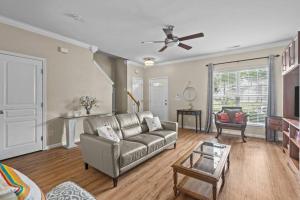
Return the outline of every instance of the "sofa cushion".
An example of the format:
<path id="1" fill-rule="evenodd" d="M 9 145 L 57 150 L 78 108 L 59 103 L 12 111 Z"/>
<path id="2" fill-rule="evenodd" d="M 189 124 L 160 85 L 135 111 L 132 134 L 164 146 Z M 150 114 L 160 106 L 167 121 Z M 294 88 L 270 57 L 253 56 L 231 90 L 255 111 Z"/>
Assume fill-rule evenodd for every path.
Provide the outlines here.
<path id="1" fill-rule="evenodd" d="M 116 116 L 119 123 L 123 136 L 123 138 L 126 138 L 140 134 L 142 131 L 139 121 L 136 115 L 137 114 L 120 114 Z"/>
<path id="2" fill-rule="evenodd" d="M 97 135 L 98 133 L 97 128 L 100 127 L 104 126 L 108 126 L 112 127 L 112 128 L 119 138 L 121 139 L 123 138 L 120 127 L 116 118 L 114 117 L 116 116 L 91 116 L 87 118 L 83 121 L 84 133 L 92 134 Z"/>
<path id="3" fill-rule="evenodd" d="M 153 114 L 149 111 L 142 111 L 144 112 L 139 112 L 138 111 L 137 116 L 141 125 L 142 130 L 143 134 L 144 132 L 148 132 L 149 130 L 145 120 L 145 118 L 153 118 Z"/>
<path id="4" fill-rule="evenodd" d="M 175 131 L 169 130 L 155 130 L 157 131 L 149 132 L 149 134 L 150 134 L 162 137 L 163 139 L 164 137 L 165 143 L 165 144 L 169 144 L 176 141 L 177 137 L 177 133 Z"/>
<path id="5" fill-rule="evenodd" d="M 120 143 L 120 167 L 124 167 L 141 158 L 147 155 L 147 146 L 143 145 L 145 144 L 129 141 L 125 140 L 121 140 Z"/>
<path id="6" fill-rule="evenodd" d="M 163 140 L 165 139 L 159 136 L 148 134 L 138 134 L 140 135 L 133 136 L 129 138 L 125 139 L 127 140 L 141 143 L 147 146 L 148 150 L 148 154 L 151 153 L 164 146 L 165 141 Z"/>

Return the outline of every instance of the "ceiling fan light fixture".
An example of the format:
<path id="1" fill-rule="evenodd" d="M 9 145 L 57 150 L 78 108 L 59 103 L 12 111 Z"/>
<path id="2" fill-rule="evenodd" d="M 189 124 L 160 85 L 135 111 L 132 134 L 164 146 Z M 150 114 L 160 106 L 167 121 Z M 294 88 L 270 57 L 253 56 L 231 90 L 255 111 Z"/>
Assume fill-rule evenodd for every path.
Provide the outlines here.
<path id="1" fill-rule="evenodd" d="M 146 58 L 144 58 L 144 65 L 147 66 L 153 66 L 155 64 L 154 60 L 156 59 L 148 57 Z"/>

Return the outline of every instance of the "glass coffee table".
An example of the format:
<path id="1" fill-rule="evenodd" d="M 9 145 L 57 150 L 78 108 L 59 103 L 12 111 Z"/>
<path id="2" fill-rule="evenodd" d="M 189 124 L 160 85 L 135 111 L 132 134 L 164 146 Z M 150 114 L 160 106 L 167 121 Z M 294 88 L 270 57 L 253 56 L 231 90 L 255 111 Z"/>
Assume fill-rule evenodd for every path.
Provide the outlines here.
<path id="1" fill-rule="evenodd" d="M 197 199 L 211 199 L 216 200 L 217 194 L 221 189 L 224 185 L 225 181 L 225 173 L 226 169 L 229 169 L 230 161 L 229 159 L 231 146 L 229 145 L 206 141 L 201 141 L 193 150 L 187 153 L 178 160 L 172 165 L 173 170 L 174 188 L 173 186 L 175 197 L 182 193 Z M 178 183 L 178 174 L 183 174 L 184 178 Z"/>

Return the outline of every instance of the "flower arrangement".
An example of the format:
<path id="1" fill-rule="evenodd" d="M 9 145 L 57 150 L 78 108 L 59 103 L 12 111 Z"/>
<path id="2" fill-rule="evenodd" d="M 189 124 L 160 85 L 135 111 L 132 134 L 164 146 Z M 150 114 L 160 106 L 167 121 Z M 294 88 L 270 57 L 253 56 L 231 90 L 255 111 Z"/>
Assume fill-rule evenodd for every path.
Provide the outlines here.
<path id="1" fill-rule="evenodd" d="M 81 97 L 80 98 L 80 105 L 84 107 L 86 110 L 86 114 L 89 115 L 91 110 L 94 106 L 96 106 L 97 101 L 95 97 L 89 96 L 83 96 Z"/>

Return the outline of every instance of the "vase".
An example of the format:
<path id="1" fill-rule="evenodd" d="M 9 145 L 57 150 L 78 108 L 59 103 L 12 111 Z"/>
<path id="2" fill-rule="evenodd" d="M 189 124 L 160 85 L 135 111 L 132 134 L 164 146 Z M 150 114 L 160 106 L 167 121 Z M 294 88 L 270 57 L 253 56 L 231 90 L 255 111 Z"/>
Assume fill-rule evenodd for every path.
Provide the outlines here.
<path id="1" fill-rule="evenodd" d="M 90 115 L 90 108 L 86 108 L 86 114 L 89 115 Z"/>

